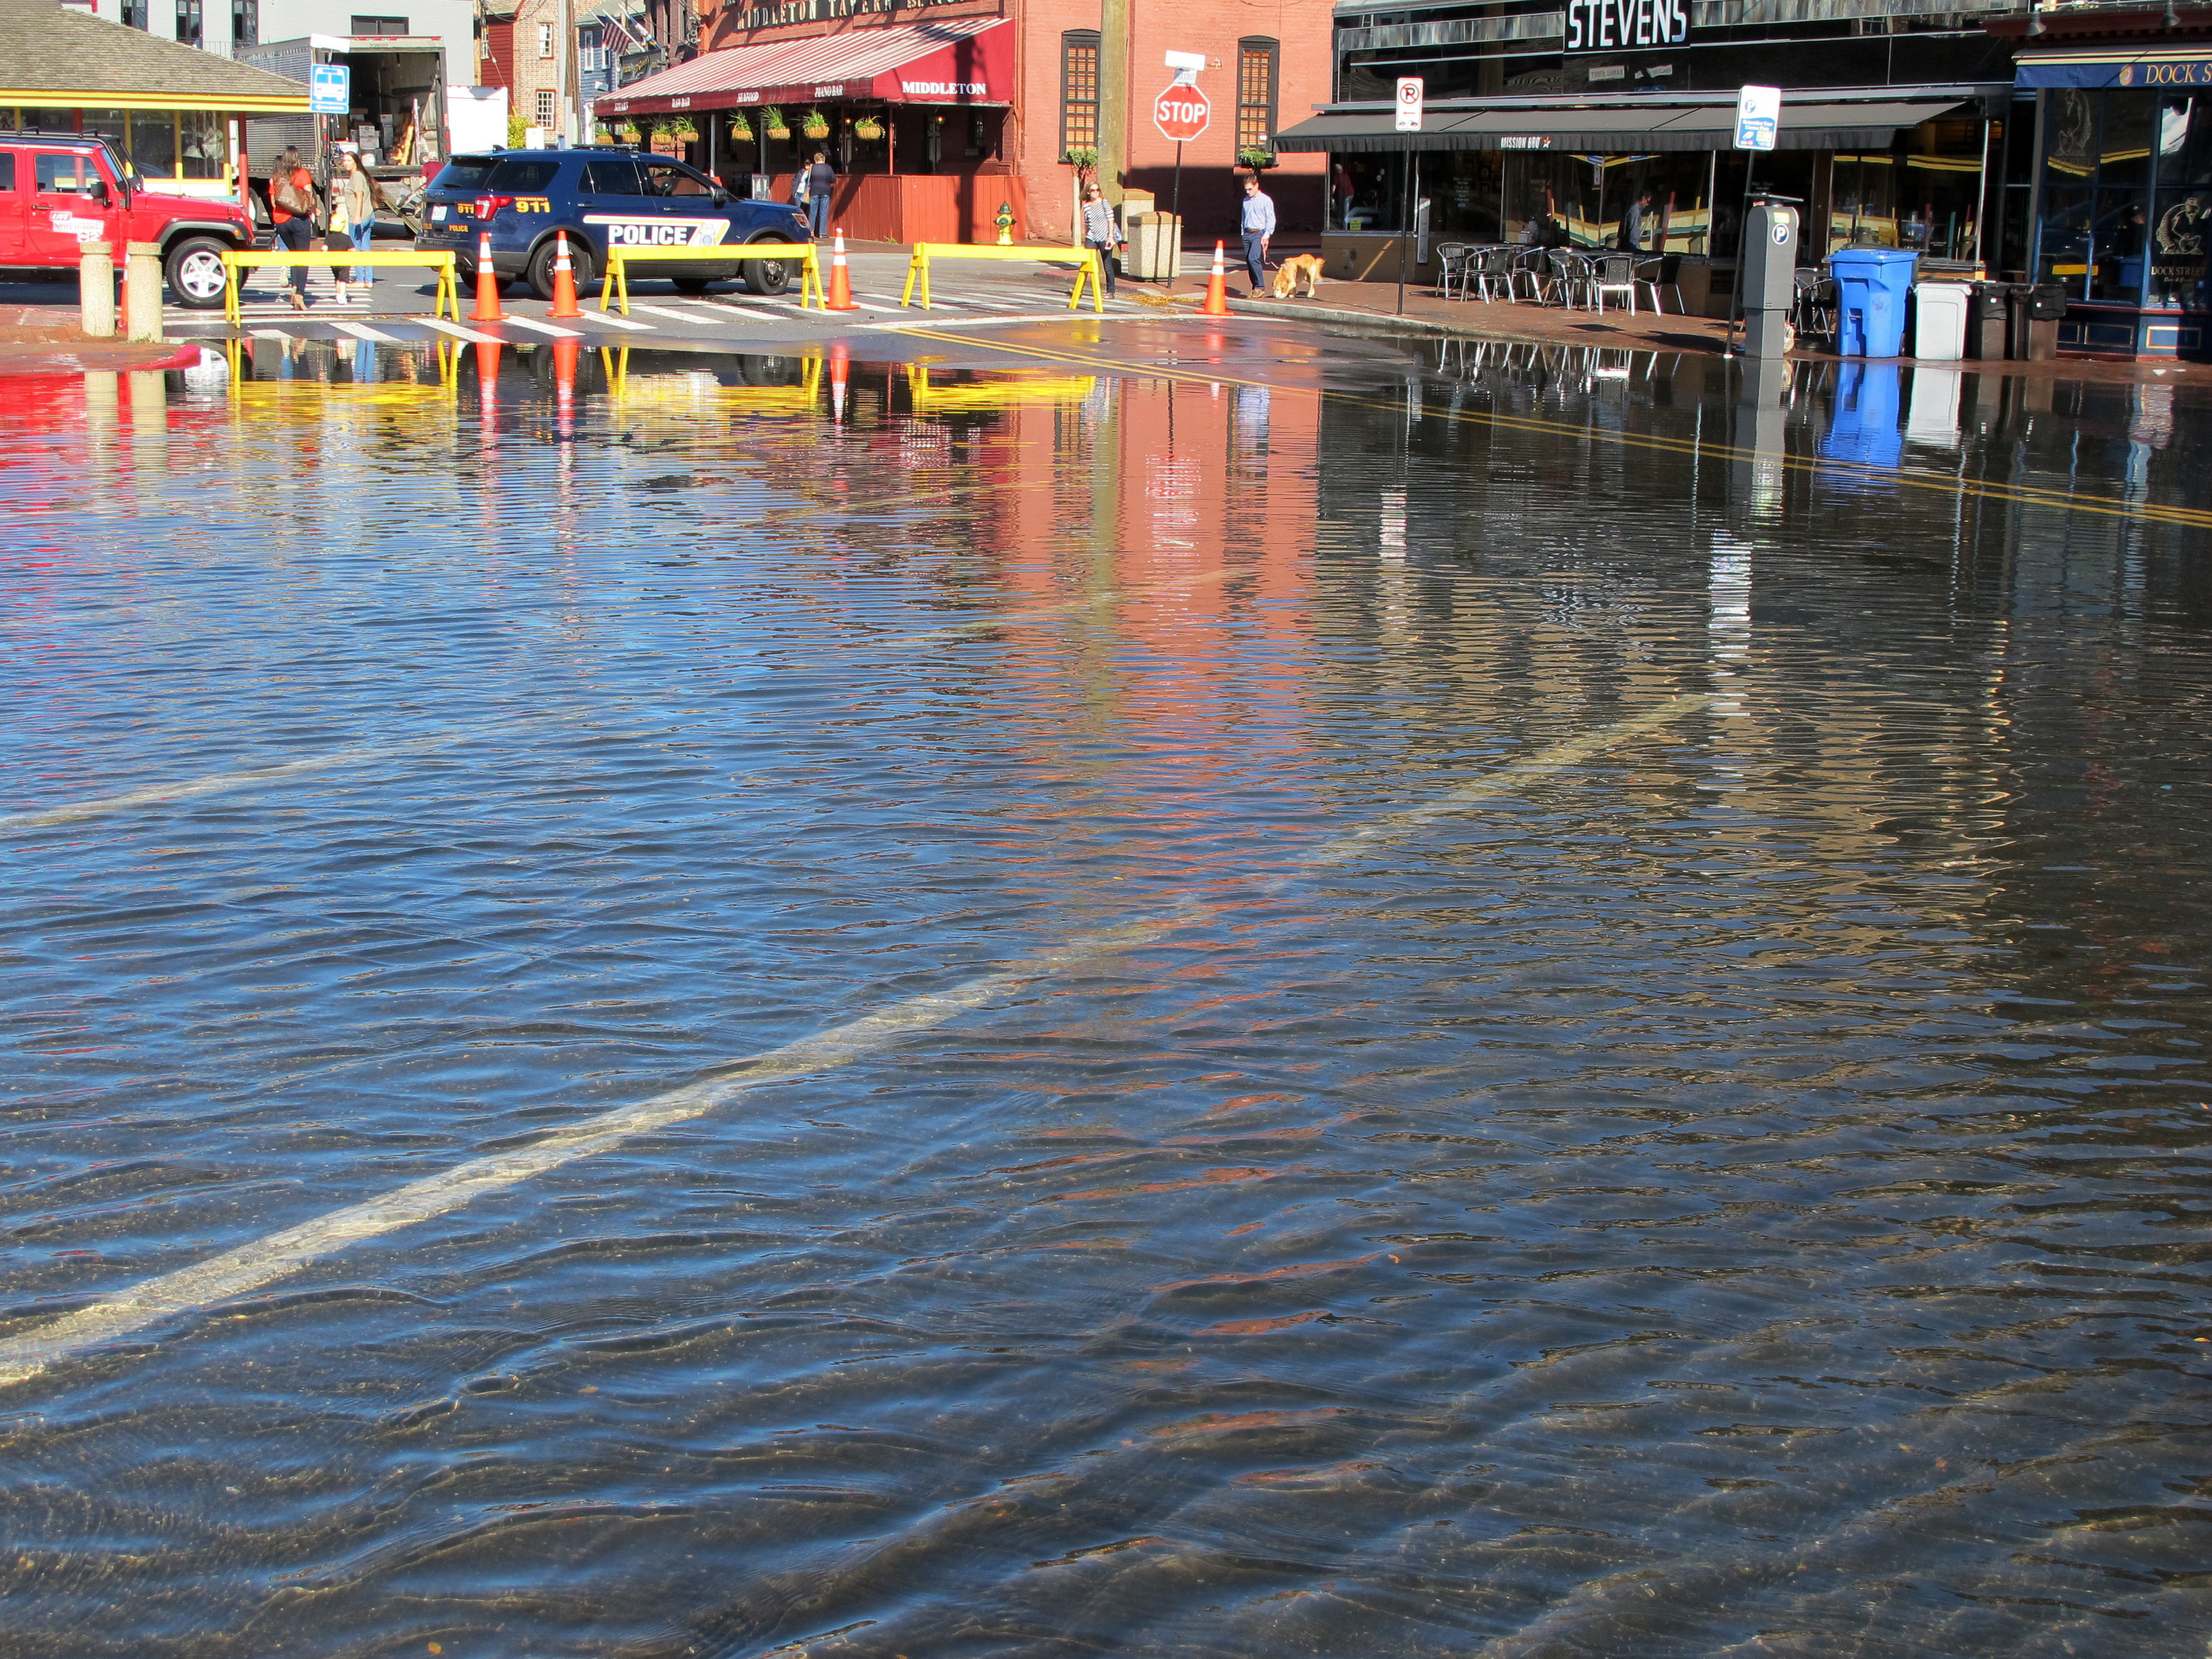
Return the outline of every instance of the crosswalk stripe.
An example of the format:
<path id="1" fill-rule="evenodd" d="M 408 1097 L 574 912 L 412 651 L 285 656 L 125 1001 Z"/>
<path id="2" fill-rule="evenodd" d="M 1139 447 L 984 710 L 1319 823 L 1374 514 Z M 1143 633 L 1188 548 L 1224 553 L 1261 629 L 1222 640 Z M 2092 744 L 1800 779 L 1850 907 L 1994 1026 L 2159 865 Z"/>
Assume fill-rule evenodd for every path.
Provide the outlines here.
<path id="1" fill-rule="evenodd" d="M 580 337 L 580 331 L 532 319 L 510 314 L 504 319 L 508 325 L 559 338 L 573 338 Z"/>
<path id="2" fill-rule="evenodd" d="M 638 301 L 632 301 L 631 311 L 696 325 L 702 319 L 689 313 L 678 311 L 670 307 Z"/>
<path id="3" fill-rule="evenodd" d="M 501 344 L 507 343 L 495 337 L 447 322 L 441 319 L 423 317 L 411 319 L 419 325 L 449 336 L 474 343 Z"/>

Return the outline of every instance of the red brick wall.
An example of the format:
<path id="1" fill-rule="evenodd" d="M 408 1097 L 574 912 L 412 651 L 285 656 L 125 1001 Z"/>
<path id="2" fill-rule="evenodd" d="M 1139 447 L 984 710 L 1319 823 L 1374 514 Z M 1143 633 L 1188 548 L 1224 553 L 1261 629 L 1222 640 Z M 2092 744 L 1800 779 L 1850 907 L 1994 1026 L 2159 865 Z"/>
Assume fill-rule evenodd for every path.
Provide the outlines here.
<path id="1" fill-rule="evenodd" d="M 1151 123 L 1152 100 L 1172 78 L 1161 57 L 1166 49 L 1204 53 L 1218 64 L 1198 76 L 1213 110 L 1208 132 L 1185 148 L 1182 190 L 1187 246 L 1194 249 L 1218 237 L 1235 243 L 1242 174 L 1235 168 L 1237 42 L 1249 35 L 1279 40 L 1277 130 L 1305 119 L 1330 94 L 1332 27 L 1330 9 L 1316 0 L 1132 0 L 1131 87 L 1123 187 L 1153 190 L 1164 211 L 1170 205 L 1176 148 Z M 1018 20 L 1018 91 L 1003 138 L 1004 160 L 1021 178 L 1027 211 L 1022 231 L 1031 239 L 1066 241 L 1073 235 L 1073 170 L 1060 163 L 1061 34 L 1067 30 L 1098 27 L 1099 0 L 975 0 L 833 21 L 798 23 L 748 31 L 735 27 L 744 7 L 728 6 L 702 23 L 702 37 L 714 48 L 853 32 L 889 24 L 1010 13 Z M 1265 179 L 1285 233 L 1318 233 L 1323 216 L 1324 155 L 1284 155 Z"/>
<path id="2" fill-rule="evenodd" d="M 1153 99 L 1174 77 L 1162 60 L 1165 50 L 1204 53 L 1214 64 L 1196 78 L 1212 106 L 1211 125 L 1202 137 L 1184 147 L 1182 202 L 1187 250 L 1224 238 L 1235 246 L 1242 173 L 1235 167 L 1237 41 L 1250 35 L 1278 40 L 1277 131 L 1304 120 L 1330 96 L 1332 18 L 1327 5 L 1285 0 L 1133 0 L 1124 187 L 1151 190 L 1166 211 L 1173 189 L 1175 145 L 1159 134 L 1149 117 Z M 1069 235 L 1072 169 L 1060 164 L 1060 35 L 1066 30 L 1098 27 L 1097 0 L 1024 0 L 1022 143 L 1015 157 L 1027 183 L 1033 234 Z M 1324 155 L 1285 155 L 1264 179 L 1285 232 L 1319 232 L 1323 216 Z"/>

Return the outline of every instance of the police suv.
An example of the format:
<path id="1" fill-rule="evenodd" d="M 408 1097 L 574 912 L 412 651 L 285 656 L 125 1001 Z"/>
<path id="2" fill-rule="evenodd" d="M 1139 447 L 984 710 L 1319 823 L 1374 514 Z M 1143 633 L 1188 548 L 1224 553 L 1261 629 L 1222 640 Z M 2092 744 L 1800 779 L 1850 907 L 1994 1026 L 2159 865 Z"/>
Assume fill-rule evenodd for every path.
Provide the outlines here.
<path id="1" fill-rule="evenodd" d="M 418 251 L 453 252 L 462 275 L 474 280 L 481 231 L 489 227 L 493 270 L 502 281 L 522 278 L 540 299 L 552 298 L 556 229 L 567 229 L 577 289 L 586 290 L 605 268 L 608 246 L 698 247 L 766 242 L 809 242 L 811 228 L 799 210 L 787 204 L 736 198 L 705 174 L 670 158 L 604 146 L 555 149 L 509 149 L 453 156 L 430 184 L 422 206 Z M 695 292 L 739 271 L 753 293 L 781 294 L 789 280 L 791 266 L 781 260 L 747 260 L 741 264 L 655 262 L 650 274 L 672 277 L 680 291 Z"/>

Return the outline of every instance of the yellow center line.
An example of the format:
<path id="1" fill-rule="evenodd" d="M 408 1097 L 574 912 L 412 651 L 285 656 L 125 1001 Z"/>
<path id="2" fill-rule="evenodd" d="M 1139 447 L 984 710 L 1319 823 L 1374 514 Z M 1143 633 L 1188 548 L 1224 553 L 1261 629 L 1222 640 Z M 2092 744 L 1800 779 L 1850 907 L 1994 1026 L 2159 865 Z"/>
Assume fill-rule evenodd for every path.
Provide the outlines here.
<path id="1" fill-rule="evenodd" d="M 1806 474 L 1852 475 L 1941 493 L 2197 528 L 2212 528 L 2212 510 L 2150 504 L 2023 485 L 1979 483 L 1941 473 L 1818 458 L 1806 458 L 1656 434 L 1611 432 L 1591 427 L 1492 412 L 1424 409 L 1424 416 L 1553 437 L 1577 438 L 1674 455 L 1712 455 L 1726 459 L 1755 459 Z M 1320 388 L 1280 386 L 1272 382 L 1089 354 L 992 341 L 989 349 L 1093 369 L 1171 380 L 1188 384 L 1309 393 L 1321 398 L 1395 415 L 1403 405 L 1375 398 Z M 916 337 L 967 346 L 977 344 L 973 339 L 915 327 L 897 331 Z"/>

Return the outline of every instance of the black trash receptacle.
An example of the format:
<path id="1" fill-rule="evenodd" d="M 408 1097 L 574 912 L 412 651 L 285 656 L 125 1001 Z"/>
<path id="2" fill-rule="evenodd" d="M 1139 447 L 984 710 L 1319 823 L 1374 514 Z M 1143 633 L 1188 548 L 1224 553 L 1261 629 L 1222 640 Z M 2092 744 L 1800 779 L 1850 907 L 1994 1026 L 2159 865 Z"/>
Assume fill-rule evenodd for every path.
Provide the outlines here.
<path id="1" fill-rule="evenodd" d="M 1966 349 L 1968 357 L 1979 360 L 2002 360 L 2006 356 L 2008 321 L 2008 283 L 1980 282 L 1972 284 L 1969 305 Z"/>
<path id="2" fill-rule="evenodd" d="M 2059 325 L 2066 308 L 2066 295 L 2063 283 L 2052 283 L 2014 284 L 2010 295 L 2008 356 L 2015 361 L 2049 362 L 2056 360 Z"/>

